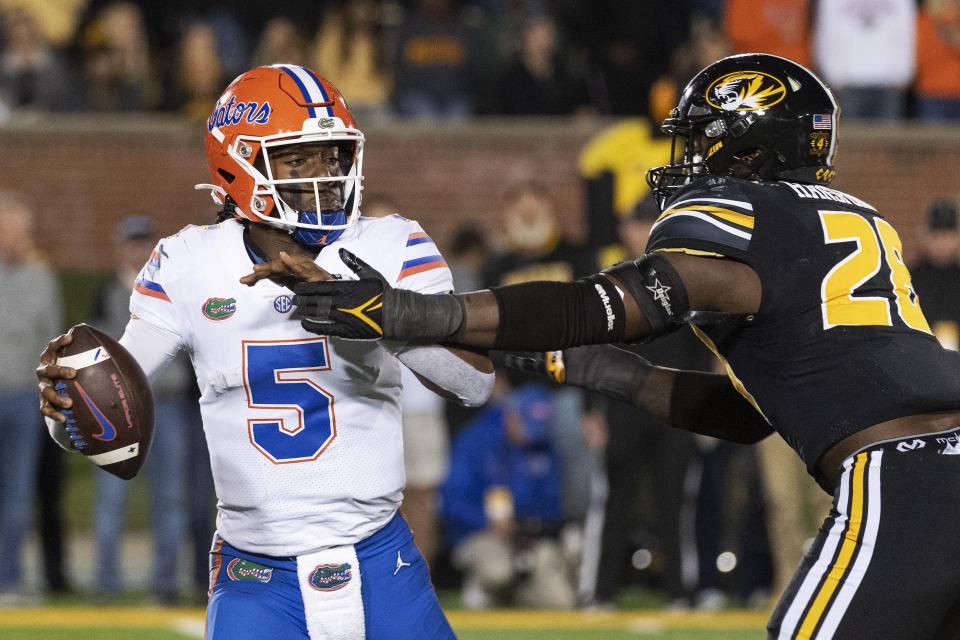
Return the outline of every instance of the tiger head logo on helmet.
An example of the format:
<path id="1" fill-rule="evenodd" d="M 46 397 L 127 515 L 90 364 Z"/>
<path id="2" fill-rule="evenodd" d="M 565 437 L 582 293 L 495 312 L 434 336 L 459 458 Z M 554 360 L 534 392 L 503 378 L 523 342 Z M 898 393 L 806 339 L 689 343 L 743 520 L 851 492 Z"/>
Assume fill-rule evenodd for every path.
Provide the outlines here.
<path id="1" fill-rule="evenodd" d="M 704 68 L 686 86 L 676 107 L 661 128 L 674 137 L 670 164 L 650 169 L 647 180 L 661 205 L 680 187 L 703 175 L 728 176 L 759 180 L 784 180 L 827 185 L 833 178 L 839 108 L 830 89 L 808 69 L 785 58 L 769 54 L 753 53 L 726 57 Z"/>

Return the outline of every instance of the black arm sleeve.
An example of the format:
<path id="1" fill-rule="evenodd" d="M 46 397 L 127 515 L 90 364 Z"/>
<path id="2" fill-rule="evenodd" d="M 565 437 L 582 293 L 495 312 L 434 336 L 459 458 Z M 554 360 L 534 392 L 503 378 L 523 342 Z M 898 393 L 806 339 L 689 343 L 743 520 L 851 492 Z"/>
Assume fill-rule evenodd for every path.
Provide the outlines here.
<path id="1" fill-rule="evenodd" d="M 736 390 L 726 376 L 702 372 L 678 371 L 675 378 L 670 400 L 670 423 L 677 428 L 730 441 L 747 444 L 756 443 L 772 433 L 773 429 L 760 413 Z"/>
<path id="2" fill-rule="evenodd" d="M 614 285 L 603 275 L 597 274 L 574 282 L 532 282 L 491 288 L 499 306 L 500 322 L 493 348 L 503 350 L 547 351 L 582 345 L 621 341 L 624 335 L 625 319 L 624 304 Z"/>

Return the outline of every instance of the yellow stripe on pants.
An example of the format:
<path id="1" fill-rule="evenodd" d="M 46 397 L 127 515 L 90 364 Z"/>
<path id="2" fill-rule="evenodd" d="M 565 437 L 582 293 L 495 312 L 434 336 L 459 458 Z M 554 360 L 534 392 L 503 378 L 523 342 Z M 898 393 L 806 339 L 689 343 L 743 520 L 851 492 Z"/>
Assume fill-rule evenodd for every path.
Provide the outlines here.
<path id="1" fill-rule="evenodd" d="M 810 640 L 813 632 L 824 613 L 828 603 L 839 586 L 842 577 L 848 568 L 850 561 L 860 542 L 863 519 L 864 497 L 865 485 L 864 480 L 865 470 L 869 456 L 869 452 L 862 452 L 855 457 L 852 485 L 852 494 L 849 518 L 842 545 L 836 560 L 805 618 L 797 635 L 797 640 Z"/>

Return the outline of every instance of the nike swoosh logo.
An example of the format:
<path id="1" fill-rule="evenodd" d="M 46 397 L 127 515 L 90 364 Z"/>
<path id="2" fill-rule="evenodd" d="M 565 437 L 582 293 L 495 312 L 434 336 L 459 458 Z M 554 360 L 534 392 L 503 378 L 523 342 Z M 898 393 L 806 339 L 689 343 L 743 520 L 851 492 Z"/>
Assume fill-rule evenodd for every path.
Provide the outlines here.
<path id="1" fill-rule="evenodd" d="M 74 382 L 81 395 L 81 397 L 101 427 L 101 432 L 98 434 L 90 434 L 94 438 L 103 441 L 111 441 L 116 437 L 117 433 L 116 429 L 103 413 L 96 405 L 78 382 Z"/>

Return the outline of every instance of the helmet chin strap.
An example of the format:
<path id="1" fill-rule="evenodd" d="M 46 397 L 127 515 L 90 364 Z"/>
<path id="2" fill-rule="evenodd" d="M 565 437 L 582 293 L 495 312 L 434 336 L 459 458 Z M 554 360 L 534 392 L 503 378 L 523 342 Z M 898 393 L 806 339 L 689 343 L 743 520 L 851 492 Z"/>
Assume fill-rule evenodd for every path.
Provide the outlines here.
<path id="1" fill-rule="evenodd" d="M 291 235 L 297 242 L 310 246 L 323 246 L 333 243 L 343 234 L 343 229 L 330 230 L 314 229 L 307 229 L 298 227 L 291 230 Z M 346 213 L 343 208 L 332 212 L 320 212 L 319 217 L 316 211 L 298 211 L 298 222 L 309 224 L 341 225 L 346 223 Z"/>

